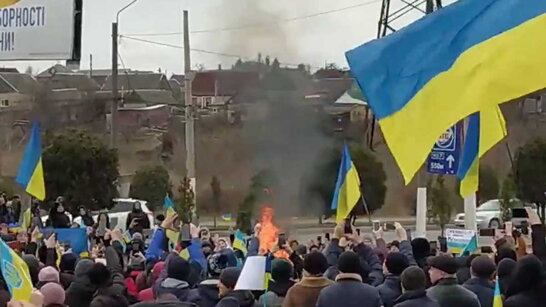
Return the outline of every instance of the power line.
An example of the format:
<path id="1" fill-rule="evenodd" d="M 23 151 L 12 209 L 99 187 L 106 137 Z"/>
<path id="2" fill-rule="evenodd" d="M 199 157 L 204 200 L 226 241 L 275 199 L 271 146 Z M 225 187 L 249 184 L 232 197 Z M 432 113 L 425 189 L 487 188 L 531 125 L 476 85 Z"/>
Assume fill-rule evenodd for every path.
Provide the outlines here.
<path id="1" fill-rule="evenodd" d="M 278 25 L 282 23 L 286 23 L 298 21 L 321 16 L 329 14 L 336 13 L 348 10 L 365 6 L 383 1 L 381 0 L 370 0 L 365 2 L 341 8 L 306 15 L 283 19 L 276 22 L 270 23 L 258 23 L 236 26 L 220 28 L 200 30 L 196 30 L 189 32 L 192 34 L 198 34 L 218 32 L 222 32 L 242 30 L 250 28 L 263 27 L 273 27 Z M 124 34 L 130 36 L 167 36 L 182 35 L 184 32 L 166 32 L 164 33 L 144 33 Z"/>
<path id="2" fill-rule="evenodd" d="M 124 35 L 120 35 L 120 38 L 124 38 L 126 39 L 140 42 L 155 45 L 179 49 L 184 49 L 183 46 L 160 42 L 144 39 L 126 36 Z M 233 54 L 202 49 L 195 48 L 191 48 L 190 50 L 196 52 L 215 55 L 220 56 L 240 59 L 245 60 L 250 60 L 250 58 L 244 56 Z M 295 64 L 282 62 L 280 63 L 289 66 L 297 66 L 300 64 Z M 310 66 L 310 67 L 319 69 L 324 67 L 314 66 Z"/>

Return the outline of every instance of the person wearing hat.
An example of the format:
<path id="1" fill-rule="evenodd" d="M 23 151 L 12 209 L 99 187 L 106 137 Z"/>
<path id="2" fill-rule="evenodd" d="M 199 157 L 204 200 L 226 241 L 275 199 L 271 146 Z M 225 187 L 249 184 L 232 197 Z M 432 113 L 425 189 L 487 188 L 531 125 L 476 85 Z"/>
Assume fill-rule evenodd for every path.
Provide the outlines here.
<path id="1" fill-rule="evenodd" d="M 323 254 L 317 251 L 315 251 L 305 255 L 303 263 L 303 278 L 297 283 L 289 289 L 283 302 L 282 307 L 315 307 L 321 290 L 333 283 L 332 281 L 323 276 L 323 275 L 328 267 L 327 259 Z"/>
<path id="2" fill-rule="evenodd" d="M 218 284 L 220 300 L 216 306 L 217 307 L 254 307 L 254 298 L 253 294 L 249 291 L 245 290 L 234 290 L 239 277 L 241 273 L 241 269 L 234 267 L 230 267 L 223 270 L 220 276 L 220 279 Z"/>
<path id="3" fill-rule="evenodd" d="M 493 260 L 487 256 L 483 255 L 475 258 L 471 263 L 471 279 L 465 282 L 463 286 L 477 295 L 480 302 L 481 307 L 493 307 L 494 290 L 494 286 L 492 281 L 494 277 L 496 269 L 496 266 Z"/>
<path id="4" fill-rule="evenodd" d="M 425 272 L 419 266 L 410 266 L 404 270 L 400 276 L 401 283 L 403 294 L 393 302 L 393 306 L 398 307 L 440 307 L 440 305 L 434 300 L 427 296 L 426 287 L 427 280 Z"/>
<path id="5" fill-rule="evenodd" d="M 290 279 L 293 275 L 293 267 L 291 263 L 286 260 L 282 259 L 274 259 L 272 263 L 271 275 L 272 279 L 269 283 L 269 285 L 266 293 L 259 297 L 258 304 L 260 306 L 277 307 L 281 307 L 289 289 L 296 283 Z"/>
<path id="6" fill-rule="evenodd" d="M 428 289 L 427 294 L 429 297 L 437 301 L 441 307 L 458 307 L 462 306 L 467 307 L 480 307 L 480 303 L 477 296 L 469 290 L 458 284 L 456 277 L 456 273 L 458 269 L 458 263 L 456 259 L 448 255 L 441 255 L 439 256 L 428 258 L 428 265 L 430 266 L 429 273 L 431 282 L 434 286 Z"/>
<path id="7" fill-rule="evenodd" d="M 66 305 L 71 306 L 84 307 L 88 307 L 93 298 L 96 288 L 95 286 L 91 284 L 91 281 L 88 274 L 94 265 L 93 261 L 89 259 L 82 259 L 76 264 L 75 271 L 75 279 L 66 291 Z"/>
<path id="8" fill-rule="evenodd" d="M 374 287 L 364 283 L 362 278 L 363 272 L 363 267 L 359 255 L 351 251 L 345 251 L 339 258 L 338 267 L 340 272 L 336 277 L 336 282 L 322 290 L 319 295 L 316 307 L 329 307 L 333 306 L 354 307 L 379 307 L 383 306 L 378 290 Z"/>
<path id="9" fill-rule="evenodd" d="M 383 265 L 383 270 L 385 277 L 384 283 L 378 286 L 377 287 L 385 307 L 393 307 L 393 301 L 399 297 L 402 293 L 402 290 L 400 280 L 400 275 L 409 265 L 409 261 L 407 257 L 403 254 L 399 252 L 393 252 L 388 254 Z"/>
<path id="10" fill-rule="evenodd" d="M 165 267 L 167 275 L 165 279 L 157 281 L 154 291 L 155 297 L 158 297 L 163 294 L 168 293 L 172 294 L 177 297 L 179 301 L 188 301 L 188 297 L 190 292 L 190 285 L 188 282 L 188 278 L 191 270 L 190 263 L 186 260 L 173 253 L 170 253 L 165 262 Z"/>

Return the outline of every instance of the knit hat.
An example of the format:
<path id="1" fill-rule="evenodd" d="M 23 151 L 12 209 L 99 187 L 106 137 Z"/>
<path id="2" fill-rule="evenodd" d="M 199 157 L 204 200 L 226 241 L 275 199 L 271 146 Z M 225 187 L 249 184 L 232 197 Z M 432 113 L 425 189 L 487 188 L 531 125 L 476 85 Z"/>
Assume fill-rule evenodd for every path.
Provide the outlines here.
<path id="1" fill-rule="evenodd" d="M 339 271 L 342 273 L 348 273 L 361 274 L 362 270 L 359 256 L 355 253 L 351 251 L 347 251 L 343 253 L 342 253 L 339 258 L 338 265 Z"/>
<path id="2" fill-rule="evenodd" d="M 220 276 L 220 282 L 226 287 L 231 289 L 235 288 L 235 286 L 237 282 L 241 272 L 242 271 L 238 268 L 234 267 L 230 267 L 223 270 Z"/>
<path id="3" fill-rule="evenodd" d="M 45 284 L 40 290 L 44 297 L 43 306 L 54 305 L 64 305 L 65 299 L 65 290 L 59 284 L 50 282 L 50 283 Z"/>
<path id="4" fill-rule="evenodd" d="M 291 263 L 285 260 L 281 259 L 276 259 L 272 261 L 271 268 L 271 276 L 273 280 L 278 281 L 286 281 L 290 279 L 292 277 L 293 273 L 293 268 Z"/>
<path id="5" fill-rule="evenodd" d="M 499 278 L 510 276 L 512 275 L 516 267 L 517 263 L 517 262 L 510 258 L 505 258 L 499 262 L 497 270 L 497 275 L 498 273 Z"/>
<path id="6" fill-rule="evenodd" d="M 497 251 L 496 255 L 495 256 L 495 261 L 497 264 L 501 262 L 500 261 L 506 258 L 509 258 L 515 260 L 513 261 L 517 261 L 517 256 L 516 252 L 512 249 L 508 247 L 500 247 Z"/>
<path id="7" fill-rule="evenodd" d="M 420 267 L 416 266 L 410 266 L 404 270 L 401 274 L 401 284 L 403 288 L 407 291 L 413 291 L 426 288 L 426 276 L 424 271 Z"/>
<path id="8" fill-rule="evenodd" d="M 307 246 L 306 246 L 302 244 L 301 244 L 297 246 L 296 250 L 296 254 L 300 256 L 306 255 L 307 253 Z"/>
<path id="9" fill-rule="evenodd" d="M 96 286 L 101 286 L 106 284 L 111 281 L 111 274 L 107 267 L 104 264 L 100 263 L 95 263 L 88 271 L 87 276 L 88 274 L 91 284 L 92 284 Z"/>
<path id="10" fill-rule="evenodd" d="M 63 255 L 62 254 L 61 260 L 59 266 L 60 271 L 63 272 L 74 272 L 77 261 L 77 257 L 75 254 L 71 253 L 67 253 Z"/>
<path id="11" fill-rule="evenodd" d="M 456 259 L 448 255 L 441 255 L 437 256 L 428 258 L 428 262 L 429 266 L 435 268 L 444 272 L 448 274 L 454 274 L 458 271 L 459 265 Z"/>
<path id="12" fill-rule="evenodd" d="M 496 271 L 496 267 L 494 261 L 487 256 L 483 255 L 483 256 L 476 257 L 471 263 L 471 269 L 473 273 L 476 277 L 485 278 L 491 278 L 491 277 L 494 273 Z"/>
<path id="13" fill-rule="evenodd" d="M 303 269 L 307 272 L 312 275 L 321 275 L 327 270 L 328 266 L 327 260 L 326 257 L 321 253 L 316 251 L 308 254 L 304 257 L 303 265 Z"/>
<path id="14" fill-rule="evenodd" d="M 92 260 L 88 259 L 82 259 L 76 264 L 75 271 L 75 276 L 78 277 L 86 275 L 92 267 L 93 267 L 94 263 Z"/>
<path id="15" fill-rule="evenodd" d="M 386 258 L 385 263 L 385 265 L 390 274 L 399 275 L 409 266 L 409 260 L 404 254 L 397 252 L 394 253 L 389 253 Z"/>
<path id="16" fill-rule="evenodd" d="M 38 277 L 39 281 L 42 282 L 50 282 L 59 283 L 60 281 L 59 272 L 54 268 L 50 266 L 44 268 L 39 272 Z"/>
<path id="17" fill-rule="evenodd" d="M 168 264 L 167 271 L 167 276 L 168 278 L 172 278 L 177 280 L 186 281 L 190 273 L 190 266 L 189 262 L 179 257 L 175 257 L 170 260 Z"/>

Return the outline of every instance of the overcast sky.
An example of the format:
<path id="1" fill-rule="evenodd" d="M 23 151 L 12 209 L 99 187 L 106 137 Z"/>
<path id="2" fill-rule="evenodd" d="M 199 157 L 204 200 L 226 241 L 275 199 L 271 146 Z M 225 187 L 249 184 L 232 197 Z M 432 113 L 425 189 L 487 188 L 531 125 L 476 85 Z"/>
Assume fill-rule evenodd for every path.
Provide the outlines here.
<path id="1" fill-rule="evenodd" d="M 192 48 L 240 56 L 245 59 L 257 57 L 258 51 L 279 58 L 280 62 L 290 64 L 306 63 L 316 67 L 323 66 L 325 62 L 334 62 L 346 67 L 344 52 L 374 38 L 376 34 L 381 0 L 177 0 L 140 0 L 121 14 L 119 32 L 123 35 L 149 33 L 170 33 L 182 31 L 182 10 L 187 9 L 190 14 L 190 31 L 215 29 L 245 25 L 266 24 L 271 26 L 252 27 L 236 31 L 216 31 L 205 33 L 192 33 L 190 37 Z M 127 0 L 84 0 L 82 69 L 89 68 L 89 55 L 93 54 L 93 65 L 95 69 L 111 67 L 111 24 L 118 10 L 131 1 Z M 119 50 L 126 68 L 156 71 L 160 69 L 169 73 L 182 73 L 184 63 L 182 49 L 154 45 L 122 38 Z M 237 58 L 192 52 L 192 65 L 200 64 L 210 69 L 217 68 L 219 63 L 227 67 L 235 62 Z M 161 36 L 138 36 L 137 38 L 181 46 L 183 38 L 182 34 Z M 3 67 L 15 66 L 23 71 L 31 64 L 36 71 L 44 70 L 57 62 L 4 62 Z M 289 22 L 281 22 L 287 19 L 355 6 L 360 6 L 345 10 Z M 422 16 L 419 12 L 413 12 L 395 23 L 398 28 Z M 401 0 L 392 0 L 395 9 L 401 6 Z"/>

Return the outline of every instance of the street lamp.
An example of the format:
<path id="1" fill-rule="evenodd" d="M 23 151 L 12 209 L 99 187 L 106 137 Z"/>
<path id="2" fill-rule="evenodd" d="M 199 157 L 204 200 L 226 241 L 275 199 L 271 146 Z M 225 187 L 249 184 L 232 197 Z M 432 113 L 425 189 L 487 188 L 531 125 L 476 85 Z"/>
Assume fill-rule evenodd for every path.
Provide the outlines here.
<path id="1" fill-rule="evenodd" d="M 119 17 L 121 13 L 132 5 L 138 1 L 134 0 L 119 10 L 116 15 L 116 21 L 112 23 L 112 94 L 111 117 L 111 148 L 117 148 L 118 121 L 118 56 L 118 29 Z"/>

